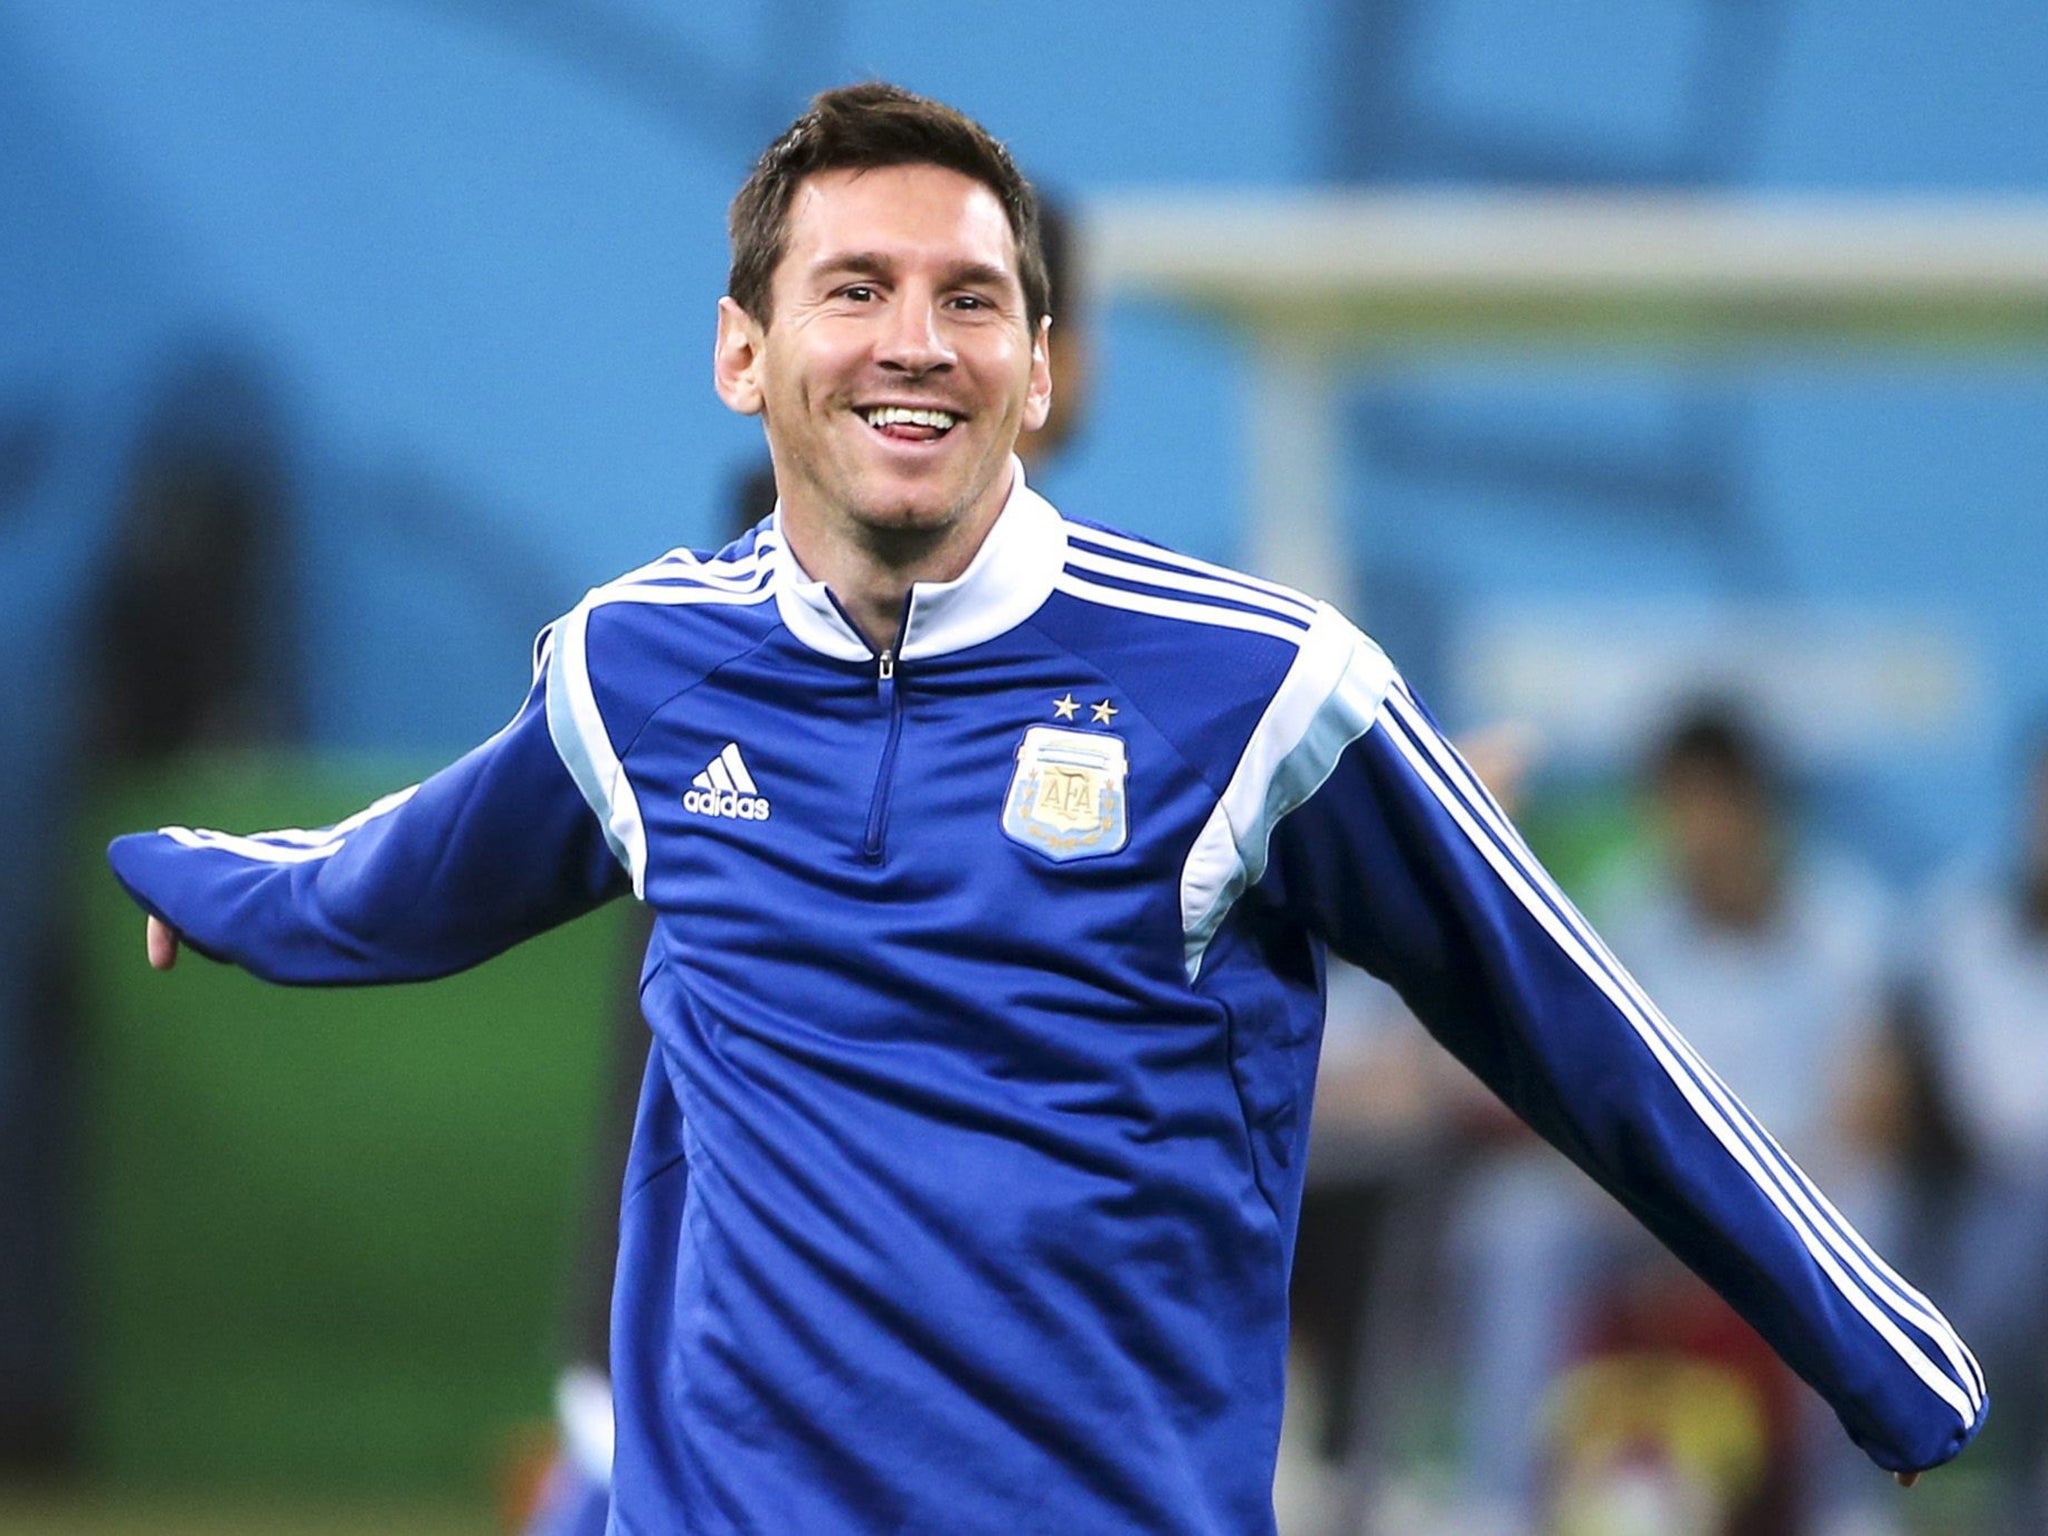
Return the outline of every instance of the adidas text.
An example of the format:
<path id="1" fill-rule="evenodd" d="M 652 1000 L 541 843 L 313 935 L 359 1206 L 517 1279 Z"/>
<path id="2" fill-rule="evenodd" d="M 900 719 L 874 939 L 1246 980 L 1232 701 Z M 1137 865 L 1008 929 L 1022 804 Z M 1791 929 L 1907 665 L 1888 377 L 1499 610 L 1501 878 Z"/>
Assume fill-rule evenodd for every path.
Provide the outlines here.
<path id="1" fill-rule="evenodd" d="M 770 815 L 770 803 L 765 797 L 741 794 L 730 790 L 723 791 L 692 788 L 684 794 L 682 803 L 685 811 L 698 815 L 758 821 L 766 821 Z"/>

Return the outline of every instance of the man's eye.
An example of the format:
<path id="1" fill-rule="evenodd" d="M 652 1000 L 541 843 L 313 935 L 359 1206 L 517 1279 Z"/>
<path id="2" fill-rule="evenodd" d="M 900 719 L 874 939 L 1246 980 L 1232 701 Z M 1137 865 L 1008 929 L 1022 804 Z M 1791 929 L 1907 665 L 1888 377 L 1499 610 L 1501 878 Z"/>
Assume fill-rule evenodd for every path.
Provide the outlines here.
<path id="1" fill-rule="evenodd" d="M 989 301 L 980 295 L 970 294 L 955 295 L 952 304 L 956 309 L 975 310 L 985 310 L 992 307 Z"/>
<path id="2" fill-rule="evenodd" d="M 875 289 L 870 285 L 856 283 L 841 290 L 840 297 L 858 303 L 867 303 L 876 297 Z"/>

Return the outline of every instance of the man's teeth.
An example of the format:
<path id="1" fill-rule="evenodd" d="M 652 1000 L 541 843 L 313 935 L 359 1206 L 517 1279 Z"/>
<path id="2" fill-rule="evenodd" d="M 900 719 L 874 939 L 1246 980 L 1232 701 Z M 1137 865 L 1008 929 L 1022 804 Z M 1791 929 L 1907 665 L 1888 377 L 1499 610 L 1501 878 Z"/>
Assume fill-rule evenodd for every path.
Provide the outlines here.
<path id="1" fill-rule="evenodd" d="M 879 428 L 892 425 L 912 425 L 929 427 L 942 431 L 949 429 L 955 424 L 955 417 L 948 412 L 932 409 L 891 406 L 882 406 L 865 411 L 865 418 L 872 427 Z"/>

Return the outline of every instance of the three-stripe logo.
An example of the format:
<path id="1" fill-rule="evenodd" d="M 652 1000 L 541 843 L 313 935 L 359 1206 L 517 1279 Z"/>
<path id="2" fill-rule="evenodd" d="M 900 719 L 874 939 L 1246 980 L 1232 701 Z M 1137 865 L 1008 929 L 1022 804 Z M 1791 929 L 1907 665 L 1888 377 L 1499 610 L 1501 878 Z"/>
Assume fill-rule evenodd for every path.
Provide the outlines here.
<path id="1" fill-rule="evenodd" d="M 729 741 L 704 770 L 694 776 L 691 788 L 683 795 L 683 808 L 696 815 L 758 821 L 768 820 L 771 804 L 760 792 L 742 757 L 737 743 Z"/>

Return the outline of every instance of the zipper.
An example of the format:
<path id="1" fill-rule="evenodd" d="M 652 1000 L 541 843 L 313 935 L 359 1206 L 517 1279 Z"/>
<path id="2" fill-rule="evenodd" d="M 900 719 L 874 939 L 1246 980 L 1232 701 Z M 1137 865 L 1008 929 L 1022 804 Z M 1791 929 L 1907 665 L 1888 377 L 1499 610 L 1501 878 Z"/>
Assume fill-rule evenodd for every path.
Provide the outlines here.
<path id="1" fill-rule="evenodd" d="M 886 826 L 903 715 L 901 693 L 897 682 L 898 664 L 897 653 L 907 632 L 912 597 L 906 593 L 904 609 L 895 644 L 882 650 L 876 658 L 877 695 L 880 706 L 888 718 L 883 752 L 878 767 L 862 848 L 863 857 L 870 863 L 879 863 L 884 855 Z"/>

